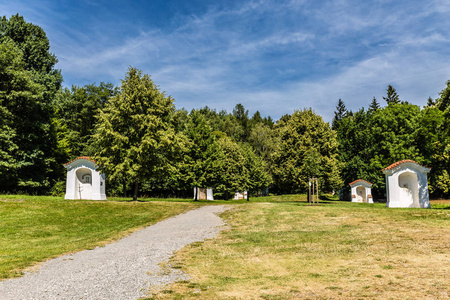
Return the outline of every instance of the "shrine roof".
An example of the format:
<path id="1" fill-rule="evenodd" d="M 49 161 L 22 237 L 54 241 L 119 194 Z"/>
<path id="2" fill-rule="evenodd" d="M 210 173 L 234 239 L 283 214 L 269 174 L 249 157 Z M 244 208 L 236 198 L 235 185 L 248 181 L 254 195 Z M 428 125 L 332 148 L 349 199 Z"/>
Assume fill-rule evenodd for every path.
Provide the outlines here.
<path id="1" fill-rule="evenodd" d="M 396 167 L 402 164 L 407 163 L 412 163 L 425 168 L 429 168 L 428 167 L 421 165 L 418 163 L 412 160 L 403 160 L 396 162 L 381 170 L 383 171 L 387 170 L 391 170 Z"/>
<path id="2" fill-rule="evenodd" d="M 67 163 L 63 164 L 63 166 L 66 166 L 78 160 L 82 159 L 90 161 L 94 163 L 95 163 L 95 161 L 89 157 L 87 156 L 80 156 L 82 157 L 78 157 L 71 161 Z"/>
<path id="3" fill-rule="evenodd" d="M 373 184 L 365 180 L 361 179 L 358 179 L 354 181 L 348 184 L 351 185 L 352 185 L 358 182 L 364 182 L 370 185 L 371 185 Z"/>

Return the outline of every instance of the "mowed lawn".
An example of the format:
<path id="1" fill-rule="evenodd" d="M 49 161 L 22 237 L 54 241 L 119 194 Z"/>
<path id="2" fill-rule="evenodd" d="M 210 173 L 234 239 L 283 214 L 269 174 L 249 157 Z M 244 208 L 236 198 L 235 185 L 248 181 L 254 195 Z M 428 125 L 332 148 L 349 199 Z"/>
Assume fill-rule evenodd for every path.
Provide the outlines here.
<path id="1" fill-rule="evenodd" d="M 362 299 L 448 299 L 450 295 L 450 201 L 432 202 L 432 209 L 387 209 L 384 204 L 360 204 L 335 201 L 322 201 L 320 206 L 306 206 L 305 196 L 267 198 L 275 201 L 270 203 L 254 202 L 236 206 L 222 215 L 230 227 L 221 232 L 217 238 L 189 245 L 177 253 L 167 265 L 186 272 L 191 276 L 190 280 L 176 283 L 166 287 L 162 290 L 149 292 L 149 299 Z"/>
<path id="2" fill-rule="evenodd" d="M 124 236 L 135 230 L 189 210 L 205 204 L 200 202 L 187 201 L 183 202 L 175 201 L 132 202 L 120 201 L 67 201 L 60 197 L 41 197 L 10 195 L 0 195 L 0 280 L 21 275 L 23 269 L 34 265 L 47 259 L 66 253 L 95 248 Z"/>
<path id="3" fill-rule="evenodd" d="M 190 200 L 171 199 L 167 200 L 148 199 L 144 202 L 131 202 L 115 199 L 108 201 L 66 201 L 59 197 L 0 196 L 0 275 L 2 279 L 19 276 L 23 269 L 64 253 L 95 248 L 122 237 L 135 230 L 169 217 L 206 204 L 233 204 L 233 208 L 222 215 L 228 225 L 216 238 L 190 245 L 175 254 L 167 266 L 187 272 L 192 279 L 175 283 L 159 291 L 149 291 L 149 298 L 162 299 L 305 299 L 329 298 L 340 299 L 354 298 L 399 299 L 447 299 L 450 294 L 450 201 L 437 201 L 432 203 L 432 209 L 386 209 L 383 204 L 357 204 L 330 200 L 322 201 L 319 206 L 308 206 L 304 194 L 255 198 L 237 201 L 194 202 Z"/>

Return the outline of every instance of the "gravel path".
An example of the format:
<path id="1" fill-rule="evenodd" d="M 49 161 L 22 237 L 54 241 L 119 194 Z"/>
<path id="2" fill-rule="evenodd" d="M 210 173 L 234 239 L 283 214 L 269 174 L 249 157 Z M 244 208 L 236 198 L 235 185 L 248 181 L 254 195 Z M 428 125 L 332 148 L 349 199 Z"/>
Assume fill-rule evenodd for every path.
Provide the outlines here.
<path id="1" fill-rule="evenodd" d="M 138 231 L 116 242 L 91 250 L 87 250 L 53 259 L 43 263 L 37 271 L 28 273 L 23 277 L 0 282 L 0 299 L 10 300 L 17 299 L 135 299 L 145 296 L 150 288 L 164 285 L 188 276 L 174 270 L 170 272 L 162 272 L 158 264 L 167 260 L 178 250 L 191 243 L 214 237 L 225 223 L 216 215 L 228 208 L 222 205 L 220 206 L 206 206 L 168 219 Z"/>

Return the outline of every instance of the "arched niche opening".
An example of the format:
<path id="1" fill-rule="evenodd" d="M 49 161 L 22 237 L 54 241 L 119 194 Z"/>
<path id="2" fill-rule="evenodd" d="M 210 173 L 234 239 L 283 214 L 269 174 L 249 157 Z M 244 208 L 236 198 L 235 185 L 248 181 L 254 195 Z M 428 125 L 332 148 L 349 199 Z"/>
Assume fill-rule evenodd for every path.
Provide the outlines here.
<path id="1" fill-rule="evenodd" d="M 367 203 L 366 194 L 366 188 L 363 186 L 358 186 L 356 189 L 357 198 L 357 202 L 360 202 Z"/>
<path id="2" fill-rule="evenodd" d="M 400 189 L 400 197 L 403 203 L 407 203 L 411 207 L 418 207 L 419 203 L 419 188 L 417 174 L 412 172 L 406 171 L 398 176 L 398 182 Z"/>
<path id="3" fill-rule="evenodd" d="M 92 171 L 88 168 L 79 168 L 76 172 L 76 182 L 75 187 L 76 191 L 76 195 L 75 199 L 85 199 L 90 200 L 91 198 L 92 184 Z"/>

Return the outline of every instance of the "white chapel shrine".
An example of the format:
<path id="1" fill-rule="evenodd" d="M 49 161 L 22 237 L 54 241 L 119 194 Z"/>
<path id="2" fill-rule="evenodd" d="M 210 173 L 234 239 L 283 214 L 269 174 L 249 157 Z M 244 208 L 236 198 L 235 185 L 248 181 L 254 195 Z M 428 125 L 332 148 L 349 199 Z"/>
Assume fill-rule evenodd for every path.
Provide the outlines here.
<path id="1" fill-rule="evenodd" d="M 423 166 L 412 160 L 402 160 L 391 165 L 382 170 L 386 177 L 386 181 L 387 207 L 418 208 L 430 208 L 427 174 L 431 169 Z"/>
<path id="2" fill-rule="evenodd" d="M 366 203 L 373 203 L 373 198 L 371 194 L 371 190 L 372 184 L 364 180 L 360 179 L 354 181 L 349 184 L 351 188 L 351 201 L 353 202 Z"/>
<path id="3" fill-rule="evenodd" d="M 79 157 L 68 163 L 64 164 L 64 166 L 67 170 L 66 189 L 65 199 L 74 200 L 78 199 L 93 200 L 106 200 L 105 187 L 105 176 L 96 170 L 95 162 L 87 156 L 82 157 Z"/>
<path id="4" fill-rule="evenodd" d="M 197 196 L 197 200 L 214 200 L 213 191 L 213 189 L 209 187 L 205 188 L 194 187 L 194 198 L 192 199 L 196 199 L 196 194 Z"/>
<path id="5" fill-rule="evenodd" d="M 238 200 L 247 199 L 248 193 L 245 189 L 242 193 L 241 191 L 236 191 L 236 194 L 235 192 L 233 200 Z"/>

